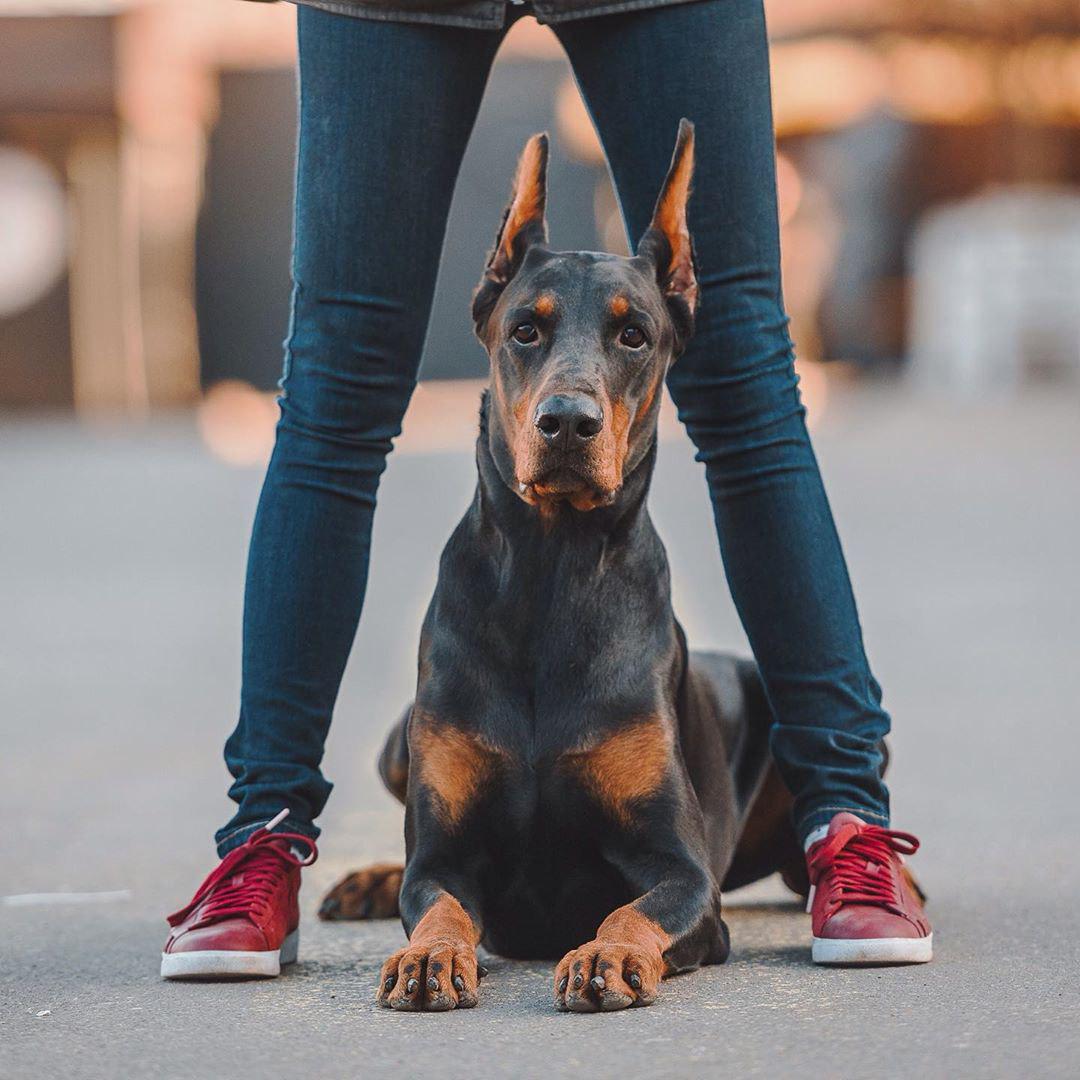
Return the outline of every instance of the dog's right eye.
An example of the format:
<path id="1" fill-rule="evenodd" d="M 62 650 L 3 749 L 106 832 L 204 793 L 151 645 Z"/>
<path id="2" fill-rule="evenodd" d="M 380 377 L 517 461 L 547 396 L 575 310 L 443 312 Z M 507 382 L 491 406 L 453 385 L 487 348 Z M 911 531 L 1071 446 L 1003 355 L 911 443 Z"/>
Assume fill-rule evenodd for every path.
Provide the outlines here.
<path id="1" fill-rule="evenodd" d="M 537 341 L 539 335 L 536 327 L 530 323 L 523 323 L 516 326 L 511 334 L 514 340 L 521 344 L 531 344 Z"/>

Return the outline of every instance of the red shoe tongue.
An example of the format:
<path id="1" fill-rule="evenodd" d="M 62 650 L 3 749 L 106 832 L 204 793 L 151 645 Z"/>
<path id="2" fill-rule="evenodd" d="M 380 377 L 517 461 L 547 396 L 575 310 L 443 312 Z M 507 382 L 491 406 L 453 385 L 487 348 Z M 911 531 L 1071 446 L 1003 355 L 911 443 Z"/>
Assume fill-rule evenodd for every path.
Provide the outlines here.
<path id="1" fill-rule="evenodd" d="M 854 824 L 863 828 L 867 823 L 854 814 L 846 811 L 835 814 L 830 823 L 826 837 L 831 837 L 837 833 L 843 827 Z"/>

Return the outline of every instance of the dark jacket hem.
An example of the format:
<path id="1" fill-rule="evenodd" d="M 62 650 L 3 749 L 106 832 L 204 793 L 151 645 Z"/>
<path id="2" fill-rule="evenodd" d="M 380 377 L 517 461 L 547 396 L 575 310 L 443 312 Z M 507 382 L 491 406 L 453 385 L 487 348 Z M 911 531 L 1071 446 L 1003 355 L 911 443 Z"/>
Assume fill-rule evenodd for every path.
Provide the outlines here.
<path id="1" fill-rule="evenodd" d="M 359 0 L 289 0 L 293 3 L 311 7 L 337 14 L 380 21 L 418 23 L 490 30 L 503 28 L 505 20 L 505 3 L 496 2 L 482 5 L 491 9 L 491 15 L 444 12 L 437 13 L 423 10 L 397 9 L 380 4 L 359 2 Z"/>
<path id="2" fill-rule="evenodd" d="M 419 23 L 491 30 L 503 28 L 508 13 L 518 10 L 503 0 L 485 0 L 460 5 L 471 10 L 455 12 L 393 7 L 384 2 L 365 3 L 361 0 L 289 0 L 292 2 L 339 14 L 382 21 Z M 604 15 L 686 4 L 697 0 L 613 0 L 607 3 L 575 0 L 583 6 L 563 9 L 552 9 L 542 2 L 538 9 L 534 4 L 531 10 L 541 24 L 555 24 Z M 487 9 L 487 14 L 482 14 L 476 9 Z"/>
<path id="3" fill-rule="evenodd" d="M 536 12 L 538 21 L 545 24 L 552 24 L 580 20 L 596 16 L 624 13 L 632 11 L 680 5 L 699 1 L 697 0 L 615 0 L 609 3 L 600 3 L 579 9 L 561 10 L 545 13 Z"/>

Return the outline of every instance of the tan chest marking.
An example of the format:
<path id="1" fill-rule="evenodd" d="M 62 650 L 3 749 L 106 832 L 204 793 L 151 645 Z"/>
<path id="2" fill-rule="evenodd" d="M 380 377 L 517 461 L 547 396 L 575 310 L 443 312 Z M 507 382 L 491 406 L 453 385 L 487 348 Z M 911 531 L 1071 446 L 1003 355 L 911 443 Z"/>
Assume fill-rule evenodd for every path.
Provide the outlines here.
<path id="1" fill-rule="evenodd" d="M 452 828 L 457 826 L 499 763 L 502 755 L 477 736 L 448 724 L 436 721 L 428 715 L 414 713 L 410 731 L 410 760 L 415 763 L 417 777 L 435 798 L 439 814 L 446 826 Z"/>
<path id="2" fill-rule="evenodd" d="M 624 823 L 631 822 L 633 803 L 653 795 L 659 789 L 667 772 L 672 752 L 672 736 L 666 724 L 658 717 L 646 717 L 615 732 L 593 746 L 564 755 L 564 762 L 592 792 L 609 813 Z"/>

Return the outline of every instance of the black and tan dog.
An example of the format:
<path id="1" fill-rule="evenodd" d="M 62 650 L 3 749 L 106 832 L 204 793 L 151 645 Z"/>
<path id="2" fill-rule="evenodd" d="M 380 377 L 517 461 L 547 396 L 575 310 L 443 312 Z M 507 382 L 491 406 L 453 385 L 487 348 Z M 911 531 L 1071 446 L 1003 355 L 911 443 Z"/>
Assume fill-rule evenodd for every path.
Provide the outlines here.
<path id="1" fill-rule="evenodd" d="M 684 120 L 653 221 L 633 257 L 549 250 L 544 220 L 547 137 L 533 136 L 520 159 L 512 201 L 474 302 L 475 330 L 491 356 L 491 382 L 482 404 L 476 497 L 443 552 L 438 582 L 422 631 L 416 700 L 390 733 L 379 767 L 388 788 L 406 805 L 406 866 L 377 866 L 347 876 L 323 901 L 324 919 L 392 916 L 400 912 L 411 941 L 384 965 L 377 1000 L 397 1010 L 444 1010 L 477 1004 L 479 942 L 504 957 L 562 957 L 555 972 L 555 1005 L 562 1010 L 602 1011 L 652 1003 L 663 976 L 727 958 L 729 937 L 720 913 L 720 891 L 782 869 L 797 884 L 803 862 L 789 819 L 790 803 L 768 755 L 769 712 L 754 664 L 717 654 L 690 653 L 672 610 L 666 554 L 645 506 L 656 454 L 658 408 L 665 375 L 692 333 L 697 285 L 686 212 L 693 164 L 693 127 Z"/>

